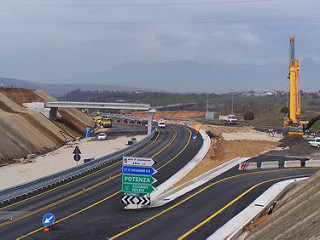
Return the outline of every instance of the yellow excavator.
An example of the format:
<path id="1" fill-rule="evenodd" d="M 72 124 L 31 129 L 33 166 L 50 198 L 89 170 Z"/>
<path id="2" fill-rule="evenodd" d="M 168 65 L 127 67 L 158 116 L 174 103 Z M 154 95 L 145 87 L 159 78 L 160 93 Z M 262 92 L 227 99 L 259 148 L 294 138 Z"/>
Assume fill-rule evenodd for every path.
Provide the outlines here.
<path id="1" fill-rule="evenodd" d="M 301 104 L 300 75 L 300 59 L 295 59 L 294 53 L 294 49 L 295 37 L 290 37 L 290 51 L 289 74 L 290 97 L 289 116 L 284 118 L 284 124 L 283 122 L 284 131 L 284 135 L 304 135 L 304 128 L 308 123 L 308 121 L 302 121 L 297 118 L 301 115 Z"/>

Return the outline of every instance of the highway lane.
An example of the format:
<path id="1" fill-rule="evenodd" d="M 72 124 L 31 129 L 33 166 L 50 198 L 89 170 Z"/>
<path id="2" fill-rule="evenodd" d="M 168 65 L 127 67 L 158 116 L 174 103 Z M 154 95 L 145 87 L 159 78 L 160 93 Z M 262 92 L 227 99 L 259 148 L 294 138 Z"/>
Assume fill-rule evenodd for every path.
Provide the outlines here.
<path id="1" fill-rule="evenodd" d="M 318 170 L 314 169 L 285 169 L 266 171 L 260 171 L 243 173 L 239 172 L 234 175 L 236 170 L 233 170 L 216 178 L 204 185 L 185 195 L 150 215 L 138 224 L 131 226 L 115 235 L 105 237 L 112 239 L 151 239 L 155 240 L 158 239 L 205 239 L 220 227 L 243 209 L 273 184 L 279 181 L 294 177 L 299 177 L 308 176 Z"/>
<path id="2" fill-rule="evenodd" d="M 119 190 L 121 187 L 121 181 L 120 177 L 121 165 L 122 164 L 118 163 L 110 166 L 96 174 L 92 174 L 92 177 L 84 177 L 83 179 L 77 180 L 64 186 L 45 193 L 39 197 L 36 197 L 27 201 L 10 206 L 4 209 L 0 209 L 0 211 L 31 211 L 31 215 L 18 221 L 0 226 L 0 234 L 9 238 L 20 236 L 24 233 L 41 226 L 41 218 L 44 213 L 50 211 L 54 212 L 60 219 L 76 212 L 100 201 L 106 201 L 106 196 L 110 196 L 119 195 L 118 199 L 120 198 Z M 167 160 L 172 160 L 170 164 L 177 168 L 181 167 L 184 164 L 185 158 L 176 164 L 173 160 L 177 155 L 181 155 L 181 150 L 184 149 L 190 151 L 186 146 L 190 140 L 191 131 L 184 127 L 176 126 L 160 132 L 158 144 L 153 144 L 154 148 L 147 148 L 139 152 L 137 156 L 149 157 L 153 156 L 158 163 L 160 168 L 166 166 Z M 160 182 L 170 176 L 170 172 L 164 174 L 164 171 L 161 171 L 159 183 Z M 118 200 L 117 206 L 123 207 Z M 165 139 L 160 139 L 161 135 L 165 136 Z M 156 159 L 158 155 L 160 159 Z M 94 185 L 98 185 L 93 188 Z"/>

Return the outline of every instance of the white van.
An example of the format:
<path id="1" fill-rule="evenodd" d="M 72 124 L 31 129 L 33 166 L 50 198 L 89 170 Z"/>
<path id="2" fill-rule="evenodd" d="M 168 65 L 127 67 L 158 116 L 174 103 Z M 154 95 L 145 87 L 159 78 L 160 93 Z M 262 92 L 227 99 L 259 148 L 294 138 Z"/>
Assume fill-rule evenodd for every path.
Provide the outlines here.
<path id="1" fill-rule="evenodd" d="M 164 122 L 160 121 L 158 123 L 158 128 L 165 128 L 166 126 L 166 124 Z"/>

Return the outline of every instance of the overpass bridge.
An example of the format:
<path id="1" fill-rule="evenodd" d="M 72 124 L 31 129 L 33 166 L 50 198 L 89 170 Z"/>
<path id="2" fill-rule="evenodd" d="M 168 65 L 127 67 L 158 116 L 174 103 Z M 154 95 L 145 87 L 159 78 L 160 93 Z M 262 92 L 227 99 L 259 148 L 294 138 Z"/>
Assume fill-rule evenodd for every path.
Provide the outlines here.
<path id="1" fill-rule="evenodd" d="M 92 102 L 76 102 L 66 101 L 64 102 L 45 102 L 44 105 L 45 108 L 50 108 L 49 115 L 49 119 L 53 120 L 57 118 L 57 114 L 58 108 L 75 108 L 96 109 L 103 109 L 124 110 L 141 110 L 146 111 L 146 112 L 148 119 L 148 134 L 151 132 L 152 128 L 152 122 L 153 116 L 156 111 L 155 109 L 151 109 L 151 105 L 149 104 L 124 103 L 114 103 Z"/>

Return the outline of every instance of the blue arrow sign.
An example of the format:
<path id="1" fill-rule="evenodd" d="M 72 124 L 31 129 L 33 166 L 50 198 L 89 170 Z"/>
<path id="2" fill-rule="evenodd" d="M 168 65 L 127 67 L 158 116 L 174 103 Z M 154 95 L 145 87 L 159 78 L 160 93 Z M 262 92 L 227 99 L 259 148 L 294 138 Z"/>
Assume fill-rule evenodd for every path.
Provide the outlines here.
<path id="1" fill-rule="evenodd" d="M 193 135 L 192 138 L 194 141 L 198 138 L 197 137 L 196 135 Z"/>
<path id="2" fill-rule="evenodd" d="M 122 169 L 122 173 L 125 174 L 130 174 L 147 175 L 152 175 L 158 172 L 158 171 L 151 167 L 145 167 L 129 166 L 123 166 Z"/>
<path id="3" fill-rule="evenodd" d="M 55 221 L 55 217 L 52 213 L 48 213 L 44 215 L 42 219 L 42 221 L 43 225 L 47 226 L 51 226 Z"/>

